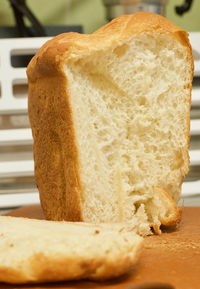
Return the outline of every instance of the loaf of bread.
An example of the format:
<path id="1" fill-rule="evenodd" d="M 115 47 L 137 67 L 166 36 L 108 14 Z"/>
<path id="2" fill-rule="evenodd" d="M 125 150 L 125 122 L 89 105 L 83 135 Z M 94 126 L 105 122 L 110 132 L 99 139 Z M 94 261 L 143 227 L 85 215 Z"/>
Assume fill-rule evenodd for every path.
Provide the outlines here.
<path id="1" fill-rule="evenodd" d="M 160 225 L 173 226 L 180 220 L 180 211 L 177 206 L 181 190 L 183 176 L 188 172 L 189 160 L 188 150 L 189 144 L 191 90 L 193 73 L 193 59 L 190 45 L 186 32 L 163 17 L 152 13 L 143 12 L 130 15 L 120 16 L 90 35 L 71 33 L 62 34 L 47 42 L 39 51 L 30 63 L 27 70 L 29 85 L 29 114 L 34 141 L 35 176 L 45 217 L 50 220 L 60 220 L 94 222 L 124 222 L 134 227 L 139 234 L 147 235 L 151 233 L 151 228 L 160 233 Z"/>
<path id="2" fill-rule="evenodd" d="M 133 232 L 126 232 L 122 225 L 116 224 L 113 226 L 106 224 L 101 224 L 97 225 L 84 223 L 57 222 L 41 220 L 34 220 L 23 218 L 19 218 L 4 216 L 0 216 L 0 282 L 17 283 L 38 282 L 79 279 L 87 279 L 100 280 L 118 276 L 130 270 L 137 260 L 142 244 L 142 238 Z"/>

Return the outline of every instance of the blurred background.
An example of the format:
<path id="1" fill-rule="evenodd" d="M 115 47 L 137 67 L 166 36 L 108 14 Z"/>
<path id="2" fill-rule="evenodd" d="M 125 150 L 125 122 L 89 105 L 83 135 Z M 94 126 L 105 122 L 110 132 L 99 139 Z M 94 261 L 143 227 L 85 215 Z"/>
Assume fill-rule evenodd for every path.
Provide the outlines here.
<path id="1" fill-rule="evenodd" d="M 27 101 L 28 87 L 26 75 L 26 66 L 32 57 L 48 38 L 63 32 L 74 31 L 82 33 L 91 33 L 106 23 L 119 15 L 133 13 L 144 10 L 164 15 L 169 19 L 189 32 L 195 63 L 195 67 L 192 94 L 191 115 L 191 134 L 190 157 L 191 161 L 189 174 L 184 180 L 181 202 L 184 198 L 184 205 L 200 206 L 200 17 L 200 0 L 194 0 L 74 0 L 0 0 L 0 213 L 23 205 L 39 203 L 39 197 L 34 178 L 34 168 L 32 148 L 33 141 L 27 111 Z"/>
<path id="2" fill-rule="evenodd" d="M 107 22 L 106 15 L 106 8 L 104 3 L 113 3 L 113 6 L 117 6 L 121 3 L 122 7 L 126 3 L 134 3 L 140 2 L 140 6 L 143 1 L 117 0 L 112 1 L 92 0 L 55 0 L 57 1 L 49 0 L 27 0 L 26 3 L 29 8 L 43 25 L 82 25 L 84 33 L 91 33 L 103 25 Z M 175 8 L 177 6 L 183 5 L 184 0 L 171 0 L 165 1 L 147 0 L 143 2 L 149 3 L 152 5 L 162 5 L 166 7 L 165 12 L 165 16 L 188 31 L 200 31 L 200 22 L 199 18 L 200 12 L 200 0 L 193 0 L 190 10 L 182 16 L 177 15 Z M 14 25 L 15 22 L 9 0 L 1 0 L 0 11 L 0 26 Z"/>

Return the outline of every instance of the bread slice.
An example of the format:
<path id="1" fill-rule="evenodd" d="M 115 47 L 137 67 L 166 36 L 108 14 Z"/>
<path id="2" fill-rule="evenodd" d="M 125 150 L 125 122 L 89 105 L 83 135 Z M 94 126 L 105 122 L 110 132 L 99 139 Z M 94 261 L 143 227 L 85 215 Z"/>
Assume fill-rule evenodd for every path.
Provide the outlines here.
<path id="1" fill-rule="evenodd" d="M 116 224 L 113 226 L 105 224 L 99 224 L 99 225 L 83 223 L 57 222 L 41 220 L 34 220 L 23 218 L 19 218 L 4 216 L 0 216 L 0 282 L 17 283 L 37 282 L 82 279 L 87 279 L 102 280 L 118 276 L 130 270 L 137 260 L 142 244 L 142 238 L 133 232 L 126 232 L 122 225 Z"/>
<path id="2" fill-rule="evenodd" d="M 150 233 L 150 226 L 158 233 L 161 224 L 168 226 L 175 225 L 180 219 L 180 212 L 176 204 L 179 199 L 183 176 L 188 172 L 189 160 L 188 154 L 190 121 L 190 104 L 193 70 L 193 61 L 191 49 L 186 32 L 163 17 L 152 13 L 142 12 L 131 15 L 120 16 L 91 35 L 84 35 L 76 33 L 69 33 L 60 35 L 47 42 L 39 51 L 29 64 L 27 72 L 29 81 L 29 113 L 34 141 L 35 175 L 44 213 L 47 219 L 94 222 L 126 222 L 135 226 L 138 232 L 145 235 Z"/>

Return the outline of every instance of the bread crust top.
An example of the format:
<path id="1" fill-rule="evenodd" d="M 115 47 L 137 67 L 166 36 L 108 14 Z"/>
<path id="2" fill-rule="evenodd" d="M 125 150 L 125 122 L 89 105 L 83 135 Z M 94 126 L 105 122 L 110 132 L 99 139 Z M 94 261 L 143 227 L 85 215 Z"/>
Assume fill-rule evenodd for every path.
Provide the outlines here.
<path id="1" fill-rule="evenodd" d="M 75 58 L 80 58 L 85 55 L 94 51 L 102 50 L 110 47 L 121 41 L 130 37 L 134 34 L 138 34 L 150 32 L 155 32 L 161 34 L 168 33 L 172 34 L 184 45 L 188 48 L 191 59 L 192 59 L 192 52 L 187 32 L 164 17 L 150 12 L 140 12 L 130 15 L 123 15 L 113 20 L 109 23 L 105 25 L 92 34 L 81 34 L 73 32 L 61 34 L 46 42 L 32 59 L 28 66 L 27 73 L 29 80 L 33 82 L 39 77 L 57 74 L 58 72 L 63 73 L 63 62 Z"/>

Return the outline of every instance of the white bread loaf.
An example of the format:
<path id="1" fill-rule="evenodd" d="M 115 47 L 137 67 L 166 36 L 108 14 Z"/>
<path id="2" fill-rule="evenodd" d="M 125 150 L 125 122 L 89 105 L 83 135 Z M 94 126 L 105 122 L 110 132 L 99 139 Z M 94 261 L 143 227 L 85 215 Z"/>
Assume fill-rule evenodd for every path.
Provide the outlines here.
<path id="1" fill-rule="evenodd" d="M 141 12 L 133 15 L 125 15 L 117 18 L 91 35 L 83 35 L 76 33 L 62 34 L 47 42 L 39 51 L 29 64 L 27 72 L 29 81 L 29 113 L 34 141 L 35 175 L 42 205 L 46 219 L 94 222 L 125 222 L 135 227 L 140 234 L 150 234 L 150 227 L 159 232 L 160 225 L 173 226 L 180 221 L 180 211 L 176 205 L 179 199 L 183 176 L 188 172 L 189 160 L 188 154 L 190 121 L 190 105 L 193 70 L 193 61 L 191 49 L 186 32 L 163 17 L 152 13 Z"/>
<path id="2" fill-rule="evenodd" d="M 113 226 L 105 224 L 94 225 L 94 224 L 81 223 L 57 222 L 41 220 L 31 220 L 31 219 L 0 216 L 0 282 L 15 283 L 40 282 L 51 281 L 81 279 L 87 279 L 100 280 L 118 276 L 130 270 L 137 260 L 142 244 L 142 238 L 137 235 L 133 232 L 128 232 L 124 231 L 122 225 L 117 224 Z"/>

